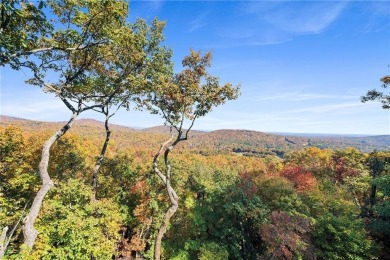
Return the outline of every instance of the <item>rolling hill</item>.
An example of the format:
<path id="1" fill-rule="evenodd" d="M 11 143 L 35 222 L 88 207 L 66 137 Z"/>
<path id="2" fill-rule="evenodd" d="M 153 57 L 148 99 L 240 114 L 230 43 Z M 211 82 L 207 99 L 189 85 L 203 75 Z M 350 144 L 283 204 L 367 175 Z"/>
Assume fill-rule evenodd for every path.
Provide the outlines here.
<path id="1" fill-rule="evenodd" d="M 257 131 L 224 129 L 208 132 L 195 130 L 190 132 L 188 141 L 181 144 L 180 149 L 184 149 L 206 154 L 213 153 L 227 152 L 252 156 L 261 156 L 272 154 L 282 156 L 284 152 L 291 150 L 302 149 L 303 147 L 312 146 L 323 148 L 340 149 L 348 147 L 354 147 L 365 152 L 370 152 L 374 150 L 388 150 L 390 147 L 390 135 L 358 137 L 332 136 L 298 136 L 266 133 Z M 127 149 L 131 147 L 143 147 L 153 149 L 157 147 L 163 141 L 167 138 L 169 131 L 168 126 L 158 126 L 144 129 L 140 129 L 110 124 L 113 142 L 120 149 Z M 5 116 L 0 116 L 0 127 L 13 126 L 18 127 L 27 132 L 53 132 L 63 126 L 65 122 L 43 122 Z M 104 136 L 104 123 L 96 120 L 88 119 L 79 119 L 74 125 L 69 132 L 86 139 L 101 140 Z"/>

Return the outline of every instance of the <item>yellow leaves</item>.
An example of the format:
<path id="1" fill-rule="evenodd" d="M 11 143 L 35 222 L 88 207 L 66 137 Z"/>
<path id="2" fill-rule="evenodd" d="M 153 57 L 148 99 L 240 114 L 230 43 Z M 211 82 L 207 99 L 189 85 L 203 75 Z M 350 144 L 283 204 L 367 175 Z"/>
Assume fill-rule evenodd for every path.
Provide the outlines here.
<path id="1" fill-rule="evenodd" d="M 88 17 L 88 15 L 86 13 L 82 12 L 77 12 L 74 17 L 74 20 L 75 24 L 81 25 L 85 23 L 87 21 Z"/>
<path id="2" fill-rule="evenodd" d="M 190 195 L 187 195 L 184 201 L 184 204 L 185 208 L 189 210 L 194 208 L 196 206 L 194 196 L 192 194 L 188 194 Z"/>

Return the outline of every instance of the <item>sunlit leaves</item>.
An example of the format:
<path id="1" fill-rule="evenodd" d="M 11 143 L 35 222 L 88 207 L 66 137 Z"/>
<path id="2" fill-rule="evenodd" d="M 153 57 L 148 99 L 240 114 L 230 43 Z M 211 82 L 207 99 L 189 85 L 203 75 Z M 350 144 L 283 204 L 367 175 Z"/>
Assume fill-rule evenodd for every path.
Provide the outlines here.
<path id="1" fill-rule="evenodd" d="M 308 171 L 306 170 L 302 167 L 297 166 L 293 167 L 292 166 L 288 166 L 281 171 L 281 175 L 289 180 L 294 183 L 294 189 L 295 187 L 298 192 L 304 192 L 311 191 L 315 189 L 317 185 L 317 181 L 315 177 Z"/>
<path id="2" fill-rule="evenodd" d="M 121 219 L 118 208 L 113 201 L 107 200 L 100 200 L 94 204 L 90 204 L 91 188 L 77 180 L 70 180 L 61 184 L 49 194 L 49 199 L 44 203 L 41 217 L 38 220 L 37 227 L 40 231 L 41 235 L 37 241 L 34 256 L 43 259 L 59 259 L 63 258 L 84 259 L 90 259 L 91 256 L 99 258 L 109 258 L 115 253 L 116 243 L 119 237 L 118 231 L 120 227 Z"/>
<path id="3" fill-rule="evenodd" d="M 10 231 L 17 223 L 19 218 L 22 218 L 24 213 L 22 209 L 31 203 L 30 197 L 34 194 L 38 179 L 36 157 L 39 153 L 36 147 L 33 146 L 34 143 L 24 137 L 20 129 L 12 128 L 0 129 L 0 227 L 1 229 L 8 226 Z M 16 236 L 12 238 L 12 240 L 16 239 Z M 16 235 L 19 233 L 17 229 Z"/>
<path id="4" fill-rule="evenodd" d="M 32 2 L 24 0 L 5 0 L 0 3 L 0 67 L 8 64 L 15 69 L 19 69 L 20 65 L 19 60 L 13 55 L 39 47 L 38 42 L 40 37 L 44 37 L 53 29 L 52 25 L 48 22 L 45 14 L 42 9 L 45 5 L 44 1 L 38 1 Z"/>
<path id="5" fill-rule="evenodd" d="M 151 96 L 148 106 L 152 109 L 157 109 L 156 112 L 160 112 L 169 125 L 179 128 L 183 121 L 186 119 L 193 121 L 197 118 L 205 115 L 215 107 L 224 103 L 228 100 L 237 99 L 239 92 L 238 87 L 234 87 L 230 84 L 220 85 L 218 78 L 207 73 L 207 69 L 211 66 L 211 53 L 207 53 L 203 56 L 198 52 L 191 50 L 190 55 L 185 57 L 183 61 L 184 70 L 174 75 L 173 79 L 165 78 L 160 78 L 160 85 Z"/>

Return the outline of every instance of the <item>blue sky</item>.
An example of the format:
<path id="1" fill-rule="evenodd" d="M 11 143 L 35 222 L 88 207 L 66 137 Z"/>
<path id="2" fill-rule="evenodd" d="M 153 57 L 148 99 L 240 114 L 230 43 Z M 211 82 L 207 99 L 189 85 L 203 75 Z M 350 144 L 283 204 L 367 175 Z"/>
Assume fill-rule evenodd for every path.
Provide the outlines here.
<path id="1" fill-rule="evenodd" d="M 237 1 L 133 1 L 130 5 L 130 20 L 141 17 L 150 21 L 156 16 L 167 21 L 165 44 L 173 49 L 176 70 L 180 70 L 181 59 L 188 54 L 190 49 L 213 52 L 213 65 L 209 72 L 220 77 L 221 82 L 228 82 L 241 85 L 241 95 L 238 100 L 229 102 L 197 121 L 194 128 L 203 130 L 226 129 L 246 129 L 269 132 L 326 133 L 351 134 L 390 134 L 390 112 L 382 109 L 378 102 L 360 103 L 360 97 L 370 89 L 380 88 L 380 78 L 390 73 L 390 7 L 389 1 Z M 39 88 L 24 84 L 27 72 L 1 68 L 1 114 L 44 121 L 56 121 L 65 120 L 71 115 L 60 101 L 42 92 Z M 121 111 L 112 119 L 113 123 L 131 126 L 146 127 L 163 124 L 163 120 L 146 112 Z M 104 120 L 100 115 L 90 112 L 80 117 Z"/>

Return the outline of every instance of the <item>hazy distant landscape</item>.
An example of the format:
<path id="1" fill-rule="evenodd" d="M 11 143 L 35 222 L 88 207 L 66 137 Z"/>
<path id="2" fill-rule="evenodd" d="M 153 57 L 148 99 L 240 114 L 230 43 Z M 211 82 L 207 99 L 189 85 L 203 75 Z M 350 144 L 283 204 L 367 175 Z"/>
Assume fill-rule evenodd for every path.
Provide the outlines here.
<path id="1" fill-rule="evenodd" d="M 242 153 L 249 156 L 260 156 L 268 154 L 282 154 L 287 151 L 300 149 L 311 146 L 326 149 L 344 149 L 351 146 L 364 152 L 371 152 L 375 150 L 388 150 L 390 147 L 390 135 L 370 136 L 361 136 L 355 137 L 351 135 L 307 134 L 280 133 L 276 134 L 245 130 L 235 130 L 223 129 L 212 131 L 199 131 L 195 130 L 191 131 L 191 136 L 188 143 L 184 145 L 184 149 L 199 151 L 213 151 Z M 109 124 L 112 131 L 113 139 L 122 144 L 132 140 L 129 146 L 137 146 L 137 139 L 129 136 L 136 134 L 139 136 L 155 135 L 161 138 L 169 136 L 169 127 L 165 126 L 157 126 L 148 128 L 128 127 L 113 124 Z M 27 131 L 36 131 L 55 130 L 67 122 L 44 122 L 4 116 L 0 116 L 0 126 L 16 126 Z M 86 138 L 98 138 L 104 131 L 104 122 L 90 119 L 80 119 L 75 123 L 74 127 L 70 132 Z M 147 147 L 155 147 L 159 143 L 152 142 L 156 139 L 153 137 Z"/>

